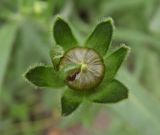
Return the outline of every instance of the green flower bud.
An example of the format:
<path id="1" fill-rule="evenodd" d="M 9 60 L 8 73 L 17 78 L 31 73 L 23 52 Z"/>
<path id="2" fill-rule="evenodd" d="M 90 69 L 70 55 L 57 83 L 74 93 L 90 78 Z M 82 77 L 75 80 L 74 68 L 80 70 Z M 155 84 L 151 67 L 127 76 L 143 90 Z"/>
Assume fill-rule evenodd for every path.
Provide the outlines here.
<path id="1" fill-rule="evenodd" d="M 66 78 L 67 85 L 73 89 L 80 90 L 87 90 L 92 89 L 98 86 L 102 80 L 104 76 L 105 67 L 103 61 L 103 60 L 101 57 L 95 50 L 87 48 L 82 48 L 78 47 L 76 48 L 70 49 L 70 50 L 66 52 L 60 62 L 59 68 L 62 69 L 64 66 L 74 64 L 80 65 L 80 68 L 78 68 L 69 72 Z"/>
<path id="2" fill-rule="evenodd" d="M 124 99 L 128 98 L 128 88 L 122 83 L 115 78 L 116 75 L 120 67 L 131 49 L 125 45 L 120 46 L 117 50 L 108 55 L 108 50 L 112 40 L 112 36 L 114 28 L 113 21 L 111 18 L 106 19 L 96 25 L 93 31 L 89 35 L 86 39 L 82 48 L 79 44 L 70 27 L 68 23 L 60 17 L 58 16 L 55 20 L 53 28 L 53 34 L 55 41 L 56 45 L 54 45 L 51 51 L 51 58 L 53 66 L 40 65 L 30 68 L 24 75 L 28 81 L 36 86 L 41 87 L 61 88 L 65 90 L 61 98 L 62 113 L 63 117 L 68 115 L 75 111 L 84 100 L 87 100 L 98 103 L 115 103 Z"/>

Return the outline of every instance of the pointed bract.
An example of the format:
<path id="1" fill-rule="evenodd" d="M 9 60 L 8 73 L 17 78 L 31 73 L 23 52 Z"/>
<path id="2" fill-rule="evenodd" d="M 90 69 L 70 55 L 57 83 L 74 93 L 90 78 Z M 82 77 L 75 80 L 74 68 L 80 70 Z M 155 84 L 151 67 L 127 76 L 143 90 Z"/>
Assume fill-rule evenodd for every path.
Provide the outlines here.
<path id="1" fill-rule="evenodd" d="M 106 82 L 102 82 L 102 83 L 95 93 L 92 93 L 89 97 L 90 100 L 97 103 L 114 103 L 122 100 L 128 97 L 128 89 L 120 82 L 114 79 L 113 81 L 112 79 L 112 81 L 108 83 Z"/>
<path id="2" fill-rule="evenodd" d="M 64 85 L 63 81 L 60 80 L 62 79 L 58 79 L 59 77 L 58 75 L 53 68 L 54 67 L 39 65 L 38 66 L 32 67 L 24 74 L 24 76 L 29 82 L 38 87 L 53 87 L 51 88 L 59 87 L 63 87 Z"/>
<path id="3" fill-rule="evenodd" d="M 125 45 L 122 45 L 122 46 L 110 55 L 104 59 L 105 67 L 106 68 L 105 71 L 105 76 L 104 80 L 109 81 L 111 81 L 113 78 L 114 80 L 114 78 L 120 67 L 123 62 L 127 56 L 130 50 L 130 48 Z"/>
<path id="4" fill-rule="evenodd" d="M 66 116 L 70 114 L 77 109 L 83 100 L 83 94 L 78 92 L 79 91 L 70 90 L 72 89 L 67 88 L 67 89 L 64 93 L 61 99 L 62 113 L 63 116 Z"/>
<path id="5" fill-rule="evenodd" d="M 71 29 L 67 22 L 62 19 L 61 17 L 57 16 L 53 29 L 53 33 L 56 44 L 58 44 L 62 46 L 65 51 L 67 51 L 67 50 L 78 46 L 78 42 L 77 41 L 73 34 Z"/>
<path id="6" fill-rule="evenodd" d="M 58 45 L 54 45 L 51 50 L 50 53 L 50 55 L 52 62 L 53 65 L 55 70 L 58 70 L 59 63 L 61 58 L 63 57 L 64 53 L 64 51 L 62 47 Z"/>
<path id="7" fill-rule="evenodd" d="M 93 31 L 89 36 L 87 40 L 86 39 L 85 47 L 93 48 L 94 49 L 98 52 L 103 56 L 105 55 L 111 43 L 113 31 L 113 20 L 111 18 L 107 18 L 109 19 L 106 19 L 98 24 Z"/>

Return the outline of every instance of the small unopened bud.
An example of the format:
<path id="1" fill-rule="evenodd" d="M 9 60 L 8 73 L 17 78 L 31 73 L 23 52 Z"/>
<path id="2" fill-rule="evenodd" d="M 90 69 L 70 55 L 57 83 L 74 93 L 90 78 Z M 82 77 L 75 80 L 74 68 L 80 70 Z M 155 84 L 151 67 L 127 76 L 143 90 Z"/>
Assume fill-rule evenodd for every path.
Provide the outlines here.
<path id="1" fill-rule="evenodd" d="M 98 86 L 102 80 L 104 75 L 104 65 L 103 60 L 99 55 L 97 52 L 92 49 L 86 48 L 74 48 L 65 53 L 64 55 L 60 62 L 59 68 L 61 69 L 70 65 L 76 64 L 79 65 L 79 68 L 76 68 L 68 73 L 65 79 L 67 83 L 68 86 L 74 89 L 79 90 L 87 90 L 92 89 Z"/>

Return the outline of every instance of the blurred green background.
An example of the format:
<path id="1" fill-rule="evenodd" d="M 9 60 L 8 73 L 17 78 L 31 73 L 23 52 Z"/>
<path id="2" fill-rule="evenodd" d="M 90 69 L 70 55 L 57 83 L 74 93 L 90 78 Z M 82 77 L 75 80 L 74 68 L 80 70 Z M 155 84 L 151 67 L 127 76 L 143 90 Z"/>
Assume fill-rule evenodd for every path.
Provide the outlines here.
<path id="1" fill-rule="evenodd" d="M 77 0 L 0 0 L 0 135 L 158 135 L 160 132 L 160 71 L 160 0 Z M 116 77 L 128 86 L 130 90 L 129 99 L 123 101 L 117 104 L 103 105 L 89 103 L 81 106 L 75 113 L 68 117 L 60 117 L 60 102 L 61 90 L 45 89 L 35 89 L 23 80 L 22 75 L 31 64 L 38 63 L 52 64 L 49 57 L 49 51 L 54 42 L 52 35 L 52 28 L 55 15 L 60 14 L 70 21 L 72 27 L 74 32 L 81 43 L 97 22 L 109 16 L 113 17 L 116 28 L 114 34 L 112 49 L 124 42 L 132 48 L 131 54 Z"/>

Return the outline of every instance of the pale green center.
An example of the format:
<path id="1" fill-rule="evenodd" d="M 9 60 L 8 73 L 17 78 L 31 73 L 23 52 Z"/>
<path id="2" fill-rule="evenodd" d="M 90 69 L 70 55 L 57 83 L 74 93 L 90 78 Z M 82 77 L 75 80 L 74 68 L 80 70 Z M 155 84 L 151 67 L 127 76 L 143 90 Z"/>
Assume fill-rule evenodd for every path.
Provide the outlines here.
<path id="1" fill-rule="evenodd" d="M 81 65 L 81 72 L 83 72 L 87 71 L 87 64 L 83 63 Z"/>

